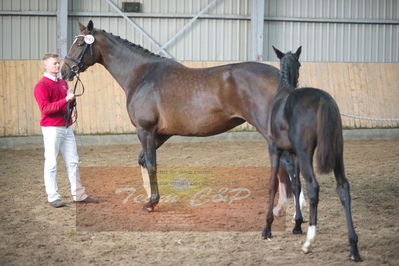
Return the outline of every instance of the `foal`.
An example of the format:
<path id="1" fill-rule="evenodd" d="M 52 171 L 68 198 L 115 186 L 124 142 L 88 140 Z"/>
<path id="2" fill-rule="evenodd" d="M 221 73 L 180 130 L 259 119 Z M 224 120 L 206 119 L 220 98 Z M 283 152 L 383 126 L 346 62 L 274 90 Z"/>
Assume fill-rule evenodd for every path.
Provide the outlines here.
<path id="1" fill-rule="evenodd" d="M 316 146 L 318 151 L 316 157 L 319 172 L 324 174 L 334 171 L 337 184 L 337 192 L 345 211 L 347 223 L 350 247 L 350 258 L 355 261 L 361 261 L 357 245 L 358 239 L 353 225 L 351 211 L 351 201 L 349 185 L 344 171 L 342 126 L 339 109 L 333 98 L 327 93 L 319 89 L 311 88 L 304 88 L 296 89 L 299 75 L 300 64 L 298 60 L 301 52 L 301 46 L 294 54 L 290 52 L 285 54 L 273 47 L 277 56 L 280 60 L 280 78 L 278 91 L 273 100 L 270 115 L 268 132 L 269 136 L 269 151 L 272 167 L 269 208 L 265 228 L 262 234 L 265 238 L 271 237 L 271 225 L 273 221 L 273 202 L 275 193 L 273 184 L 276 183 L 280 157 L 284 151 L 289 151 L 296 165 L 296 172 L 293 176 L 293 191 L 295 196 L 296 206 L 295 226 L 293 233 L 302 233 L 301 226 L 303 219 L 299 206 L 299 194 L 300 188 L 299 171 L 303 176 L 307 186 L 310 209 L 309 225 L 306 240 L 302 248 L 304 253 L 310 252 L 316 236 L 317 212 L 317 207 L 319 199 L 319 187 L 313 169 L 313 157 Z"/>

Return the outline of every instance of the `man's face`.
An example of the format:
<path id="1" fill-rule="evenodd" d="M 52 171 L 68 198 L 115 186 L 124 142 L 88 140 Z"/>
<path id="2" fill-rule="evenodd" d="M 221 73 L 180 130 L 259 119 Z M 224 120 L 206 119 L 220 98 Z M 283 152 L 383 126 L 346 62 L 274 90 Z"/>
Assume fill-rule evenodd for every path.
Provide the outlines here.
<path id="1" fill-rule="evenodd" d="M 60 70 L 60 62 L 58 58 L 53 58 L 51 57 L 44 61 L 45 69 L 45 71 L 49 74 L 54 75 L 52 76 L 57 76 Z"/>

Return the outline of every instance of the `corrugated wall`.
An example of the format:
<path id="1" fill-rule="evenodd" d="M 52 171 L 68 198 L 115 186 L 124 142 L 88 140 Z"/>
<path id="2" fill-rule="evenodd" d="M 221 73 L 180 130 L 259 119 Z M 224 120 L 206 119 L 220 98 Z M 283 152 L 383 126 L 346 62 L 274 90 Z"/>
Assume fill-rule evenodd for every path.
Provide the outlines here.
<path id="1" fill-rule="evenodd" d="M 249 30 L 250 26 L 249 13 L 249 0 L 220 0 L 215 6 L 211 7 L 207 14 L 214 15 L 229 15 L 246 17 L 241 19 L 199 19 L 182 35 L 167 48 L 168 52 L 178 60 L 228 61 L 246 61 L 249 56 Z M 43 16 L 13 16 L 0 16 L 0 35 L 2 39 L 0 51 L 0 59 L 40 59 L 45 52 L 56 52 L 56 19 L 55 15 Z M 156 47 L 141 34 L 130 26 L 123 18 L 98 16 L 89 17 L 73 15 L 68 18 L 68 47 L 72 41 L 73 37 L 78 31 L 77 22 L 87 23 L 92 18 L 96 27 L 108 31 L 127 39 L 152 51 L 157 51 Z M 143 13 L 158 14 L 190 14 L 194 16 L 209 4 L 212 0 L 142 0 Z M 131 18 L 158 42 L 162 44 L 166 42 L 191 19 L 189 18 Z M 0 0 L 0 11 L 56 11 L 56 0 Z M 69 16 L 75 12 L 101 12 L 117 14 L 105 0 L 69 0 Z M 113 1 L 121 8 L 123 0 Z"/>
<path id="2" fill-rule="evenodd" d="M 175 58 L 179 60 L 197 60 L 212 61 L 229 60 L 240 61 L 247 60 L 248 56 L 248 45 L 250 21 L 247 19 L 199 19 L 182 35 L 167 48 L 168 52 Z M 191 14 L 194 16 L 209 4 L 211 0 L 144 0 L 136 2 L 142 2 L 143 13 L 158 14 Z M 133 18 L 133 20 L 155 39 L 159 44 L 164 44 L 190 20 L 189 18 Z M 131 27 L 123 18 L 114 18 L 92 17 L 96 28 L 100 28 L 127 39 L 152 51 L 157 51 L 157 48 L 139 32 Z M 220 15 L 230 15 L 249 16 L 249 0 L 220 0 L 215 6 L 211 7 L 207 14 Z M 70 12 L 81 12 L 85 11 L 102 12 L 115 12 L 104 0 L 88 0 L 84 1 L 74 0 L 70 2 Z M 69 37 L 78 32 L 76 24 L 79 21 L 86 23 L 89 21 L 89 17 L 74 17 L 70 19 L 69 30 L 70 28 Z M 113 1 L 121 8 L 123 0 Z"/>
<path id="3" fill-rule="evenodd" d="M 0 59 L 40 59 L 45 52 L 56 52 L 56 16 L 0 16 L 0 37 L 1 35 Z M 56 11 L 56 0 L 0 0 L 0 11 Z"/>
<path id="4" fill-rule="evenodd" d="M 264 60 L 276 60 L 270 45 L 275 45 L 283 50 L 292 50 L 303 44 L 302 61 L 341 62 L 399 62 L 399 0 L 265 0 Z M 250 59 L 250 20 L 251 0 L 220 0 L 217 4 L 208 11 L 207 15 L 222 16 L 230 16 L 230 18 L 219 19 L 213 18 L 200 19 L 169 47 L 168 51 L 178 60 L 191 61 L 245 61 Z M 0 59 L 38 59 L 46 52 L 55 52 L 56 48 L 56 0 L 0 0 L 0 11 L 39 11 L 52 12 L 52 15 L 29 16 L 9 15 L 0 17 L 0 34 L 1 38 Z M 69 26 L 68 37 L 69 45 L 78 30 L 76 24 L 77 20 L 87 24 L 89 18 L 93 19 L 96 27 L 104 29 L 138 44 L 153 51 L 157 51 L 156 47 L 130 26 L 122 18 L 98 16 L 89 17 L 79 15 L 79 12 L 91 13 L 89 12 L 116 14 L 105 0 L 69 0 Z M 134 0 L 141 2 L 143 7 L 143 14 L 160 14 L 195 15 L 213 0 Z M 161 44 L 166 42 L 182 27 L 188 22 L 190 18 L 132 18 Z M 291 22 L 290 18 L 329 20 L 333 19 L 396 20 L 396 23 L 386 24 L 351 23 Z M 113 0 L 120 8 L 125 0 Z"/>
<path id="5" fill-rule="evenodd" d="M 265 13 L 266 18 L 264 30 L 264 60 L 277 60 L 271 48 L 272 44 L 284 51 L 296 49 L 299 45 L 303 46 L 301 61 L 334 62 L 399 62 L 399 5 L 397 0 L 266 0 Z M 396 20 L 396 24 L 342 23 L 330 22 L 335 19 L 356 20 Z M 325 22 L 289 22 L 290 18 L 304 18 L 326 20 Z M 274 20 L 281 17 L 281 21 Z M 268 17 L 272 19 L 268 21 Z"/>

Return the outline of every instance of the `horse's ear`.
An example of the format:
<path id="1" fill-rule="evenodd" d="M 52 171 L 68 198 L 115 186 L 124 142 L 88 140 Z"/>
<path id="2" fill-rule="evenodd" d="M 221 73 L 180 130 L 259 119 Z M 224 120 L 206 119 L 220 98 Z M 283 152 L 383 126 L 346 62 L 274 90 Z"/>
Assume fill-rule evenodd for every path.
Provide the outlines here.
<path id="1" fill-rule="evenodd" d="M 301 53 L 301 50 L 302 46 L 300 46 L 295 53 L 295 55 L 297 58 L 298 60 Z"/>
<path id="2" fill-rule="evenodd" d="M 281 59 L 284 55 L 285 54 L 278 49 L 273 46 L 272 46 L 278 58 Z"/>
<path id="3" fill-rule="evenodd" d="M 78 21 L 78 25 L 81 32 L 85 30 L 86 28 L 84 25 L 79 22 Z"/>
<path id="4" fill-rule="evenodd" d="M 92 20 L 90 20 L 87 26 L 87 30 L 90 32 L 92 32 L 93 28 L 93 24 Z"/>

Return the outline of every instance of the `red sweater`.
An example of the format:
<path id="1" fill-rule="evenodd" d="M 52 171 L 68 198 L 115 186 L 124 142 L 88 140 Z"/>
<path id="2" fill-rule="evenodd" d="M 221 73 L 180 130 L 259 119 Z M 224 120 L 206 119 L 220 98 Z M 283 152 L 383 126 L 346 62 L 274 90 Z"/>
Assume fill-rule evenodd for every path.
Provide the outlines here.
<path id="1" fill-rule="evenodd" d="M 35 86 L 34 91 L 34 95 L 38 104 L 41 114 L 40 126 L 65 126 L 64 115 L 66 111 L 67 105 L 66 97 L 67 95 L 68 85 L 64 80 L 60 79 L 56 82 L 46 77 L 42 77 L 42 78 Z"/>

